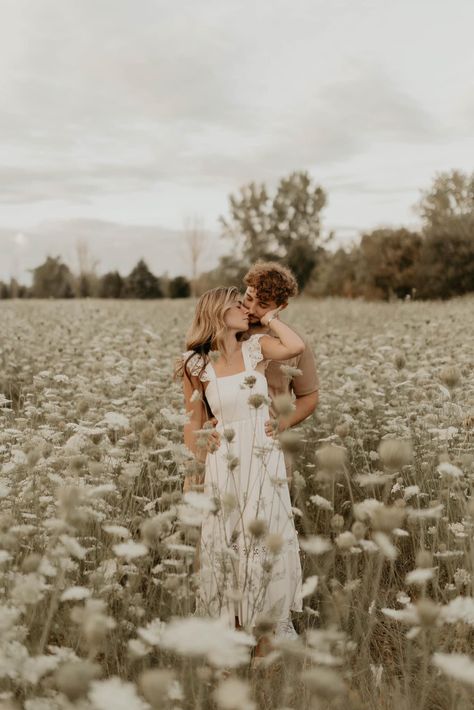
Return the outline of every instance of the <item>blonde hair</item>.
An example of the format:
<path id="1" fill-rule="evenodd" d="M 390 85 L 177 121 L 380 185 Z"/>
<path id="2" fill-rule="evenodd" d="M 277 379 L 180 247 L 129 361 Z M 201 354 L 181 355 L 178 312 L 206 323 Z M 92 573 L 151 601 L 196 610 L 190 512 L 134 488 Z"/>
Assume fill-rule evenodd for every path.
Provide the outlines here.
<path id="1" fill-rule="evenodd" d="M 224 338 L 226 329 L 225 314 L 235 303 L 239 298 L 239 290 L 234 287 L 217 287 L 206 292 L 199 298 L 191 324 L 186 335 L 186 350 L 193 351 L 185 362 L 182 358 L 177 364 L 175 372 L 176 376 L 182 376 L 187 373 L 186 365 L 188 360 L 196 353 L 201 354 L 203 361 L 203 370 L 209 360 L 209 351 L 224 351 Z"/>

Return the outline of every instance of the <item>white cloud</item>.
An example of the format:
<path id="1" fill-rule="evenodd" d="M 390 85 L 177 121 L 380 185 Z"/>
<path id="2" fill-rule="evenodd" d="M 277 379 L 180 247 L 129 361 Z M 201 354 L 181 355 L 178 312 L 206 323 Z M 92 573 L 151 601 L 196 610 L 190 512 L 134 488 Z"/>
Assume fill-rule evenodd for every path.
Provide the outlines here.
<path id="1" fill-rule="evenodd" d="M 428 0 L 376 3 L 371 0 L 304 0 L 291 4 L 284 0 L 233 3 L 150 0 L 104 0 L 94 3 L 58 0 L 4 0 L 0 27 L 2 112 L 0 116 L 0 224 L 24 231 L 43 220 L 67 222 L 78 217 L 117 223 L 180 226 L 183 213 L 200 211 L 210 224 L 226 209 L 226 195 L 250 179 L 273 183 L 292 169 L 308 169 L 329 192 L 328 223 L 365 228 L 409 218 L 411 205 L 436 169 L 469 168 L 473 140 L 469 137 L 473 62 L 470 50 L 471 0 L 435 5 Z"/>

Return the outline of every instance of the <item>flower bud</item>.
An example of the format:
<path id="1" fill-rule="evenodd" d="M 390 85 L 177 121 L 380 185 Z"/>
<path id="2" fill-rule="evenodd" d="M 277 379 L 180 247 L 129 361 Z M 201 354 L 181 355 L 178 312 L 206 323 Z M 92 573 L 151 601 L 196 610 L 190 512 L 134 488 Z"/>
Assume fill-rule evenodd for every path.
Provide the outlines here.
<path id="1" fill-rule="evenodd" d="M 254 538 L 258 539 L 262 537 L 266 534 L 268 526 L 267 521 L 263 519 L 257 519 L 252 520 L 248 525 L 248 531 Z"/>
<path id="2" fill-rule="evenodd" d="M 402 467 L 411 463 L 413 455 L 411 442 L 401 439 L 385 439 L 380 443 L 378 451 L 383 464 L 388 469 L 394 471 L 401 469 Z"/>
<path id="3" fill-rule="evenodd" d="M 267 536 L 265 542 L 267 547 L 271 554 L 275 555 L 279 554 L 283 547 L 284 542 L 283 538 L 280 534 L 276 533 L 272 533 Z"/>

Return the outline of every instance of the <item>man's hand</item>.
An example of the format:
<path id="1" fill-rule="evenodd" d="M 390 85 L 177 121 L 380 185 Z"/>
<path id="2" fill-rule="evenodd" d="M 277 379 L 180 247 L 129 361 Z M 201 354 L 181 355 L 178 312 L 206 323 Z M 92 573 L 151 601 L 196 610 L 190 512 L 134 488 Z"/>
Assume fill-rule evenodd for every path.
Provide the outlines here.
<path id="1" fill-rule="evenodd" d="M 264 426 L 266 435 L 271 438 L 275 438 L 278 434 L 286 430 L 289 427 L 281 417 L 279 420 L 273 419 L 267 420 Z"/>

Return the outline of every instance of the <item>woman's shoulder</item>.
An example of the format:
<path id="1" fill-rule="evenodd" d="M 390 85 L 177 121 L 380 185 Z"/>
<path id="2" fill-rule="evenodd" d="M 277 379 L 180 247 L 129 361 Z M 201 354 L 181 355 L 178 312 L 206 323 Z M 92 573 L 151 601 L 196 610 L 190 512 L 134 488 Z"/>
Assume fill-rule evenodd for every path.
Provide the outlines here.
<path id="1" fill-rule="evenodd" d="M 186 369 L 189 375 L 197 377 L 202 381 L 207 381 L 209 378 L 207 370 L 207 363 L 202 354 L 189 350 L 183 353 L 182 352 L 183 365 Z"/>

